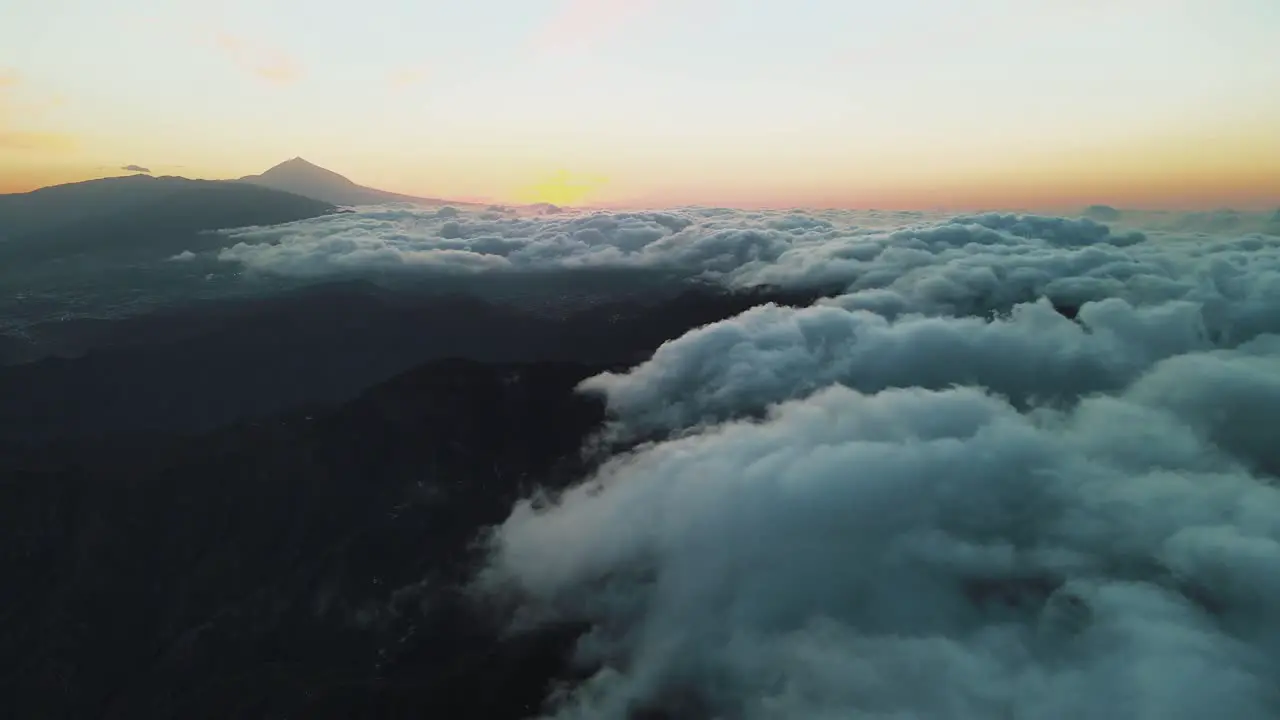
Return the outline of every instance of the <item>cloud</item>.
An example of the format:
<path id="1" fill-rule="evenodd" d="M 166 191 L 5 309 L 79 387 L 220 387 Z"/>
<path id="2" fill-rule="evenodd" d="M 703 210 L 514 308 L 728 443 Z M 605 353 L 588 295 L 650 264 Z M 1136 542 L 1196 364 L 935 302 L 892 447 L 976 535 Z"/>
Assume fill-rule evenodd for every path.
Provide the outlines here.
<path id="1" fill-rule="evenodd" d="M 610 459 L 577 487 L 524 499 L 487 538 L 491 554 L 475 588 L 519 599 L 515 628 L 568 619 L 589 624 L 576 650 L 589 679 L 559 695 L 547 712 L 556 718 L 627 718 L 652 709 L 676 715 L 760 719 L 803 717 L 1054 718 L 1273 718 L 1280 714 L 1274 679 L 1280 668 L 1280 458 L 1272 429 L 1280 425 L 1280 237 L 1239 229 L 1266 220 L 1244 215 L 1215 234 L 1135 227 L 1121 229 L 1092 220 L 1029 215 L 681 210 L 645 213 L 425 213 L 383 208 L 285 226 L 238 230 L 223 258 L 265 272 L 324 273 L 370 267 L 428 273 L 510 273 L 550 268 L 659 267 L 736 286 L 832 287 L 831 297 L 807 308 L 759 307 L 673 339 L 636 367 L 587 380 L 581 390 L 602 395 L 610 410 Z M 1205 222 L 1201 217 L 1169 216 L 1163 227 Z"/>
<path id="2" fill-rule="evenodd" d="M 219 258 L 255 272 L 303 276 L 397 272 L 420 276 L 495 278 L 553 270 L 651 269 L 739 288 L 764 284 L 825 291 L 829 296 L 809 307 L 762 306 L 675 338 L 633 367 L 588 379 L 580 390 L 603 397 L 611 417 L 596 446 L 611 456 L 576 488 L 524 499 L 487 538 L 491 552 L 476 589 L 518 599 L 516 629 L 567 618 L 590 625 L 577 650 L 589 679 L 559 696 L 548 712 L 558 718 L 626 718 L 657 708 L 673 715 L 764 719 L 800 717 L 1057 718 L 1197 717 L 1272 718 L 1280 715 L 1273 679 L 1280 670 L 1280 467 L 1273 429 L 1280 425 L 1280 235 L 1267 233 L 1270 213 L 1088 212 L 1091 217 L 850 211 L 754 212 L 700 207 L 641 212 L 421 210 L 388 206 L 272 227 L 231 230 Z"/>
<path id="3" fill-rule="evenodd" d="M 245 229 L 228 233 L 235 244 L 221 252 L 221 258 L 257 271 L 299 276 L 316 276 L 372 270 L 451 274 L 549 269 L 660 266 L 677 258 L 667 258 L 664 248 L 646 254 L 645 247 L 691 224 L 693 220 L 676 213 L 639 213 L 606 215 L 560 214 L 547 216 L 390 208 L 379 208 L 278 226 Z"/>
<path id="4" fill-rule="evenodd" d="M 219 31 L 214 37 L 214 45 L 240 67 L 268 83 L 279 86 L 292 85 L 302 77 L 303 71 L 298 62 L 291 56 L 278 49 L 254 44 L 234 35 Z"/>
<path id="5" fill-rule="evenodd" d="M 932 213 L 850 211 L 762 212 L 691 208 L 648 212 L 562 212 L 551 214 L 467 211 L 445 218 L 434 211 L 386 206 L 279 226 L 233 230 L 221 258 L 257 272 L 307 277 L 368 272 L 469 275 L 486 272 L 611 268 L 659 269 L 739 287 L 767 284 L 799 289 L 834 289 L 841 307 L 871 310 L 892 318 L 904 313 L 980 315 L 1044 296 L 1061 305 L 1079 306 L 1090 300 L 1121 299 L 1132 303 L 1180 300 L 1203 302 L 1210 317 L 1232 313 L 1231 323 L 1216 323 L 1221 328 L 1269 327 L 1269 305 L 1277 291 L 1271 279 L 1280 267 L 1280 237 L 1254 232 L 1221 234 L 1209 243 L 1201 233 L 1158 230 L 1119 229 L 1087 219 L 993 214 L 954 216 Z M 1266 217 L 1245 218 L 1261 226 Z"/>
<path id="6" fill-rule="evenodd" d="M 586 47 L 617 31 L 629 21 L 653 8 L 659 0 L 563 0 L 560 9 L 538 30 L 533 40 L 534 49 L 543 52 L 558 52 Z"/>
<path id="7" fill-rule="evenodd" d="M 1225 234 L 1244 235 L 1255 233 L 1276 234 L 1276 230 L 1264 213 L 1239 211 L 1227 208 L 1210 211 L 1187 212 L 1169 211 L 1145 211 L 1125 210 L 1120 219 L 1110 222 L 1114 226 L 1141 226 L 1150 230 L 1187 234 L 1196 234 L 1207 237 Z"/>
<path id="8" fill-rule="evenodd" d="M 888 716 L 945 718 L 1200 717 L 1215 711 L 1241 718 L 1275 717 L 1271 683 L 1277 651 L 1280 545 L 1272 518 L 1280 508 L 1280 493 L 1199 434 L 1186 416 L 1149 403 L 1141 392 L 1086 398 L 1071 410 L 1027 414 L 976 388 L 887 390 L 869 395 L 838 385 L 773 409 L 763 422 L 726 424 L 616 459 L 594 480 L 543 510 L 522 503 L 498 532 L 486 583 L 515 583 L 536 612 L 595 621 L 597 629 L 581 643 L 582 659 L 607 665 L 556 716 L 622 718 L 632 709 L 691 694 L 714 715 L 750 718 Z M 1207 409 L 1234 410 L 1230 402 L 1215 402 L 1212 384 L 1179 368 L 1156 368 L 1210 400 Z M 1242 357 L 1217 358 L 1230 376 Z"/>
<path id="9" fill-rule="evenodd" d="M 119 169 L 130 172 L 150 174 L 152 171 L 148 168 L 134 164 L 123 166 Z"/>
<path id="10" fill-rule="evenodd" d="M 636 708 L 693 696 L 708 714 L 746 718 L 900 716 L 940 718 L 1198 716 L 1217 711 L 1241 718 L 1273 718 L 1278 706 L 1270 684 L 1280 652 L 1280 584 L 1272 581 L 1280 567 L 1280 492 L 1253 468 L 1275 462 L 1271 444 L 1235 432 L 1280 419 L 1280 403 L 1265 404 L 1280 392 L 1280 351 L 1273 336 L 1268 347 L 1190 353 L 1155 364 L 1135 383 L 1112 394 L 1085 394 L 1070 408 L 1023 411 L 978 386 L 929 389 L 909 385 L 867 394 L 837 383 L 769 409 L 764 420 L 721 423 L 614 459 L 590 482 L 545 505 L 523 502 L 496 532 L 484 586 L 514 586 L 526 599 L 526 621 L 568 617 L 596 623 L 580 646 L 581 660 L 605 666 L 560 708 L 557 718 L 623 718 Z M 953 359 L 931 354 L 936 367 Z"/>
<path id="11" fill-rule="evenodd" d="M 1119 390 L 1158 360 L 1211 347 L 1200 308 L 1194 303 L 1176 302 L 1137 308 L 1123 300 L 1110 299 L 1084 305 L 1075 321 L 1066 318 L 1045 301 L 1018 305 L 1007 318 L 904 316 L 893 322 L 872 311 L 828 305 L 799 309 L 763 306 L 729 320 L 698 329 L 660 348 L 651 359 L 624 374 L 604 374 L 584 383 L 584 389 L 602 394 L 635 436 L 730 419 L 745 409 L 761 409 L 837 383 L 868 392 L 909 386 L 940 390 L 957 385 L 978 385 L 1024 406 L 1030 403 L 1071 400 L 1087 393 Z M 769 367 L 768 373 L 743 372 L 749 367 Z"/>

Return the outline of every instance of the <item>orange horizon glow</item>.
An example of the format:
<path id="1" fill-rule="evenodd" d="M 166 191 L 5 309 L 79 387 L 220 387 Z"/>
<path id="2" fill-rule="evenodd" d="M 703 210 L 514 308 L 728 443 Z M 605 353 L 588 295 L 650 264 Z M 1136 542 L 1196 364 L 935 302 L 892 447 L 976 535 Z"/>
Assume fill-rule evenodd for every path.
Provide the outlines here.
<path id="1" fill-rule="evenodd" d="M 819 208 L 825 209 L 966 210 L 1001 208 L 1032 208 L 1044 210 L 1070 210 L 1096 204 L 1135 209 L 1196 211 L 1229 208 L 1244 211 L 1270 211 L 1280 208 L 1280 169 L 1264 168 L 1217 172 L 1188 177 L 1186 173 L 1159 172 L 1144 176 L 1131 172 L 1097 173 L 1092 177 L 1047 179 L 1035 177 L 1054 172 L 1047 168 L 1038 173 L 1029 168 L 1023 176 L 988 177 L 981 182 L 956 181 L 924 187 L 887 186 L 879 189 L 860 186 L 841 189 L 763 187 L 755 191 L 699 192 L 677 188 L 671 191 L 616 193 L 612 197 L 599 192 L 611 185 L 607 177 L 578 178 L 563 170 L 551 172 L 543 180 L 525 185 L 513 192 L 449 192 L 447 187 L 418 188 L 412 185 L 365 183 L 380 189 L 410 195 L 473 203 L 508 205 L 548 203 L 567 208 L 627 209 L 661 207 L 696 206 L 758 209 Z M 70 165 L 8 165 L 0 180 L 0 193 L 24 193 L 47 186 L 134 174 L 119 167 Z M 230 179 L 267 169 L 222 174 L 155 169 L 154 175 L 176 175 L 201 179 Z M 0 133 L 0 160 L 4 154 L 4 135 Z M 66 141 L 55 136 L 48 141 L 58 146 Z"/>
<path id="2" fill-rule="evenodd" d="M 687 157 L 687 144 L 655 148 L 650 153 L 565 164 L 555 161 L 556 152 L 492 151 L 478 158 L 449 148 L 442 139 L 439 157 L 386 158 L 352 151 L 307 158 L 367 186 L 415 196 L 507 205 L 544 202 L 566 207 L 625 208 L 696 205 L 761 209 L 794 207 L 964 210 L 994 208 L 1066 209 L 1101 204 L 1132 208 L 1203 210 L 1230 207 L 1241 210 L 1272 210 L 1280 205 L 1280 139 L 1265 125 L 1168 133 L 1133 142 L 1124 139 L 1061 151 L 1030 154 L 974 150 L 967 157 L 923 148 L 914 157 L 896 153 L 824 153 L 823 148 L 780 144 L 777 156 L 766 148 L 735 154 L 731 147 L 703 146 L 701 156 Z M 208 179 L 227 179 L 258 173 L 292 154 L 272 155 L 267 147 L 246 148 L 244 155 L 222 154 L 208 148 L 170 164 L 149 163 L 142 143 L 32 130 L 0 123 L 0 193 L 26 192 L 43 186 L 130 174 L 121 168 L 134 163 L 152 168 L 156 174 Z"/>
<path id="3" fill-rule="evenodd" d="M 65 24 L 34 0 L 19 0 L 18 22 L 0 27 L 0 193 L 117 175 L 130 164 L 199 179 L 228 179 L 259 172 L 297 155 L 370 187 L 416 196 L 501 204 L 550 203 L 567 207 L 727 206 L 753 208 L 1069 208 L 1092 204 L 1158 209 L 1273 209 L 1280 205 L 1280 97 L 1280 15 L 1258 0 L 1224 0 L 1216 5 L 1170 0 L 1180 12 L 1159 14 L 1156 0 L 1107 5 L 976 0 L 962 13 L 941 0 L 897 4 L 823 0 L 798 5 L 767 0 L 749 6 L 715 0 L 492 0 L 476 5 L 388 5 L 375 0 L 360 14 L 324 0 L 283 0 L 269 7 L 243 0 L 214 5 L 178 0 L 160 7 L 144 0 L 89 7 Z M 16 28 L 57 26 L 63 55 L 47 52 L 47 40 Z"/>

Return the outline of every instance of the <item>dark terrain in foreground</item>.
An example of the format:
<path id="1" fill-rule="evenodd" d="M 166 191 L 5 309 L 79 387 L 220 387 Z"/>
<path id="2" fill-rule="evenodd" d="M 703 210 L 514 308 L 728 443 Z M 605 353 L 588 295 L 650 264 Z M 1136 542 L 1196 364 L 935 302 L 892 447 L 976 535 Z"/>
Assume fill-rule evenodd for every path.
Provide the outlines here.
<path id="1" fill-rule="evenodd" d="M 49 357 L 4 368 L 0 375 L 0 438 L 45 441 L 57 438 L 205 432 L 226 424 L 305 406 L 332 406 L 350 400 L 361 390 L 433 358 L 464 357 L 487 362 L 574 361 L 598 364 L 640 362 L 662 343 L 700 325 L 726 318 L 765 301 L 808 304 L 817 294 L 770 291 L 731 293 L 698 286 L 654 300 L 604 300 L 557 316 L 461 293 L 421 296 L 390 291 L 365 281 L 322 284 L 256 300 L 224 301 L 179 312 L 157 313 L 81 330 L 90 346 L 80 357 Z"/>
<path id="2" fill-rule="evenodd" d="M 500 626 L 458 593 L 474 561 L 470 545 L 479 528 L 502 521 L 516 498 L 537 484 L 562 485 L 582 473 L 578 445 L 604 416 L 600 403 L 572 393 L 573 385 L 601 369 L 581 364 L 492 365 L 447 359 L 424 366 L 365 393 L 348 405 L 322 416 L 291 415 L 185 442 L 134 449 L 108 448 L 57 467 L 8 473 L 1 489 L 7 594 L 3 603 L 0 646 L 8 649 L 0 691 L 20 717 L 157 717 L 525 717 L 535 710 L 551 677 L 562 672 L 571 634 L 553 632 L 503 640 Z"/>
<path id="3" fill-rule="evenodd" d="M 0 695 L 11 718 L 523 718 L 536 715 L 553 684 L 591 670 L 570 666 L 571 650 L 583 627 L 555 627 L 511 636 L 500 609 L 470 601 L 462 590 L 478 566 L 477 538 L 536 487 L 559 488 L 582 478 L 596 461 L 581 450 L 606 417 L 600 400 L 575 393 L 577 383 L 604 370 L 628 367 L 688 330 L 766 302 L 808 304 L 815 296 L 764 290 L 735 294 L 697 286 L 645 302 L 615 301 L 552 317 L 460 295 L 405 300 L 357 283 L 322 286 L 204 314 L 124 321 L 96 339 L 85 356 L 0 367 L 0 575 Z M 634 718 L 700 717 L 690 712 L 637 707 Z M 973 591 L 986 598 L 1008 590 L 978 585 Z M 1052 581 L 1033 578 L 1030 590 L 1043 594 Z"/>
<path id="4" fill-rule="evenodd" d="M 536 317 L 463 296 L 436 298 L 400 317 L 383 307 L 375 313 L 332 286 L 254 306 L 258 312 L 131 339 L 75 359 L 53 359 L 1 369 L 0 536 L 6 592 L 0 595 L 0 694 L 13 717 L 77 718 L 526 717 L 535 714 L 553 679 L 573 673 L 567 662 L 578 628 L 555 628 L 511 638 L 505 634 L 502 614 L 467 601 L 460 590 L 476 567 L 475 540 L 484 528 L 504 520 L 513 503 L 536 487 L 559 487 L 581 478 L 592 463 L 579 450 L 605 417 L 601 401 L 573 392 L 581 379 L 643 359 L 665 340 L 765 301 L 806 302 L 812 297 L 692 289 L 657 302 L 602 304 L 561 319 Z"/>

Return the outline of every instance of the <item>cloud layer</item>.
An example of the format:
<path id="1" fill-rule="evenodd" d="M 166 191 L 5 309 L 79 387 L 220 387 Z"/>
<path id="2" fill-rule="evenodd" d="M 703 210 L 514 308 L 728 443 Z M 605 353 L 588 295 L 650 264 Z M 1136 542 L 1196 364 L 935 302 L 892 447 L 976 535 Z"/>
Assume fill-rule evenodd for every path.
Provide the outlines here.
<path id="1" fill-rule="evenodd" d="M 664 268 L 740 286 L 768 283 L 797 287 L 840 286 L 855 290 L 886 290 L 912 303 L 969 312 L 956 301 L 1009 305 L 1042 295 L 1072 303 L 1142 293 L 1144 297 L 1170 299 L 1190 293 L 1199 273 L 1230 275 L 1229 263 L 1275 263 L 1280 254 L 1280 235 L 1263 233 L 1272 222 L 1266 215 L 1233 214 L 1246 230 L 1216 230 L 1212 240 L 1201 231 L 1168 229 L 1214 222 L 1195 216 L 1135 218 L 1166 228 L 1146 231 L 1130 223 L 1113 227 L 1093 220 L 1024 215 L 988 214 L 957 217 L 911 212 L 746 212 L 712 209 L 619 213 L 568 212 L 542 216 L 508 210 L 464 211 L 449 207 L 434 210 L 386 206 L 277 226 L 234 230 L 220 259 L 257 271 L 304 277 L 366 272 L 470 275 L 476 273 L 578 268 Z"/>
<path id="2" fill-rule="evenodd" d="M 833 296 L 807 309 L 764 306 L 686 334 L 627 372 L 593 377 L 582 389 L 605 396 L 614 419 L 606 440 L 649 441 L 616 454 L 578 488 L 522 501 L 490 538 L 492 554 L 478 587 L 520 597 L 519 626 L 569 618 L 592 624 L 577 651 L 591 679 L 555 697 L 547 712 L 558 718 L 625 718 L 646 707 L 683 715 L 753 718 L 1273 718 L 1280 713 L 1280 494 L 1274 429 L 1280 421 L 1280 237 L 1259 233 L 1118 229 L 1091 220 L 1001 215 L 944 218 L 919 215 L 694 211 L 528 218 L 496 213 L 407 222 L 402 210 L 388 210 L 284 228 L 243 230 L 223 257 L 265 271 L 324 273 L 336 267 L 449 267 L 449 273 L 546 267 L 667 267 L 737 285 L 834 286 Z"/>

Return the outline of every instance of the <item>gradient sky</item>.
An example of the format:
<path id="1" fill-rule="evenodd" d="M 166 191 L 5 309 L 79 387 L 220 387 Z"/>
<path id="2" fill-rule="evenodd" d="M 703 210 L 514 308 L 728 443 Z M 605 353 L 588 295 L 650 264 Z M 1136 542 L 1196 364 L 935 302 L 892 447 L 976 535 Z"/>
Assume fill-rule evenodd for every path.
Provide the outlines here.
<path id="1" fill-rule="evenodd" d="M 114 0 L 7 0 L 0 14 L 0 192 L 113 174 L 134 163 L 162 173 L 215 178 L 252 174 L 297 155 L 376 187 L 414 194 L 502 201 L 877 207 L 1065 207 L 1097 202 L 1142 207 L 1275 207 L 1280 201 L 1280 7 L 1278 0 L 775 0 L 309 0 Z"/>

